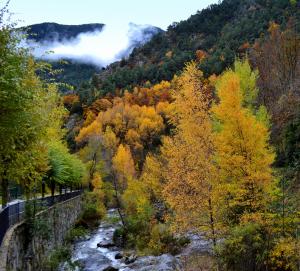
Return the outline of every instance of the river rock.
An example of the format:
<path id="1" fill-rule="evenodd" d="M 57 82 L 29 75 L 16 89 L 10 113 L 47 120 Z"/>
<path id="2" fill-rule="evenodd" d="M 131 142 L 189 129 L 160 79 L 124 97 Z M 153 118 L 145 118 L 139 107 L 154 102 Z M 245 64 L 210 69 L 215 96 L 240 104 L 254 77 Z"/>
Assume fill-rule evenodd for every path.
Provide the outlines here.
<path id="1" fill-rule="evenodd" d="M 136 261 L 137 257 L 136 255 L 131 255 L 125 258 L 125 263 L 126 265 L 134 263 Z"/>
<path id="2" fill-rule="evenodd" d="M 114 243 L 108 240 L 104 240 L 106 241 L 102 241 L 97 244 L 97 247 L 108 248 L 114 247 L 115 245 Z"/>
<path id="3" fill-rule="evenodd" d="M 80 270 L 93 271 L 115 271 L 122 270 L 127 271 L 131 270 L 138 271 L 178 271 L 182 270 L 180 259 L 169 254 L 165 254 L 158 256 L 148 256 L 138 257 L 135 255 L 135 251 L 122 251 L 116 246 L 116 242 L 112 240 L 114 230 L 118 227 L 117 223 L 111 222 L 107 222 L 107 226 L 103 223 L 99 226 L 98 230 L 94 232 L 89 240 L 84 240 L 74 243 L 74 250 L 72 254 L 73 263 L 78 262 L 80 265 Z M 193 245 L 191 250 L 194 251 L 197 243 L 199 245 L 200 238 L 193 237 L 192 240 Z M 200 247 L 204 249 L 208 246 L 203 240 Z M 109 219 L 114 213 L 112 211 L 108 213 Z M 106 249 L 98 249 L 100 248 L 108 248 Z M 58 269 L 62 271 L 66 269 Z M 126 267 L 125 264 L 125 259 L 126 261 Z M 186 252 L 191 252 L 187 250 Z"/>
<path id="4" fill-rule="evenodd" d="M 117 271 L 120 269 L 115 268 L 111 266 L 105 268 L 101 271 Z"/>
<path id="5" fill-rule="evenodd" d="M 96 249 L 89 248 L 85 248 L 85 250 L 81 255 L 82 258 L 78 259 L 83 268 L 80 270 L 99 270 L 99 267 L 101 271 L 103 269 L 101 268 L 107 267 L 111 265 L 111 261 L 104 255 L 100 254 Z"/>
<path id="6" fill-rule="evenodd" d="M 122 259 L 123 257 L 122 253 L 118 252 L 115 256 L 115 259 Z"/>

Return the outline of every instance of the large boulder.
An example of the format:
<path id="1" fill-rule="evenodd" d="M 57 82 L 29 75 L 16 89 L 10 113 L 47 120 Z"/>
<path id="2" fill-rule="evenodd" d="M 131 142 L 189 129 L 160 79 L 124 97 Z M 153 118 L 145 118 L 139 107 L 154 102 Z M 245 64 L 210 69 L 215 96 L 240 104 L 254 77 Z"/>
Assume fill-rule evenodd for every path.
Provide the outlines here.
<path id="1" fill-rule="evenodd" d="M 101 271 L 101 267 L 106 267 L 111 265 L 111 260 L 108 259 L 108 258 L 101 254 L 95 249 L 89 248 L 90 249 L 85 249 L 84 254 L 81 259 L 78 260 L 78 261 L 82 267 L 82 270 L 99 270 L 99 267 Z"/>

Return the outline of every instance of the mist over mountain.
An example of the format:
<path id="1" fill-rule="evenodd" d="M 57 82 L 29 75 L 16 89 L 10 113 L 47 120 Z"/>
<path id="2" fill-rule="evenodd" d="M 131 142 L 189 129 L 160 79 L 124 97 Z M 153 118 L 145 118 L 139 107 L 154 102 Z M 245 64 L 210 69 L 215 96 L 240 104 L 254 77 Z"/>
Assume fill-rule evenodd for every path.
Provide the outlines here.
<path id="1" fill-rule="evenodd" d="M 139 25 L 132 23 L 123 26 L 115 25 L 94 24 L 76 25 L 62 25 L 54 23 L 41 23 L 43 24 L 33 25 L 26 28 L 28 35 L 26 46 L 32 49 L 34 56 L 46 60 L 57 61 L 63 59 L 67 59 L 81 63 L 95 65 L 99 67 L 103 67 L 111 63 L 125 58 L 131 53 L 133 49 L 142 45 L 149 41 L 154 35 L 163 31 L 159 28 L 148 25 Z"/>
<path id="2" fill-rule="evenodd" d="M 36 58 L 45 60 L 51 62 L 54 69 L 60 69 L 63 71 L 56 76 L 56 80 L 72 85 L 77 88 L 81 84 L 89 80 L 94 74 L 99 72 L 101 69 L 114 62 L 128 57 L 134 48 L 140 47 L 150 40 L 155 34 L 163 32 L 161 29 L 150 25 L 139 25 L 132 23 L 122 26 L 118 26 L 99 24 L 67 25 L 47 22 L 28 26 L 19 29 L 27 34 L 27 39 L 24 43 L 26 47 L 31 49 L 33 54 Z M 68 60 L 66 62 L 60 60 Z"/>

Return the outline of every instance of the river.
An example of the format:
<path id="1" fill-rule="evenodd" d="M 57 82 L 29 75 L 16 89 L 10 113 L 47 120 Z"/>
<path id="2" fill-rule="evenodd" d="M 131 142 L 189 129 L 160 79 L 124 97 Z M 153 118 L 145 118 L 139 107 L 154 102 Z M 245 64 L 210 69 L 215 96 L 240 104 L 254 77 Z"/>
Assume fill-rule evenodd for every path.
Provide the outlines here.
<path id="1" fill-rule="evenodd" d="M 193 245 L 193 240 L 181 255 L 175 256 L 169 254 L 165 254 L 158 256 L 149 256 L 137 257 L 133 254 L 126 257 L 122 255 L 126 253 L 120 248 L 113 244 L 113 234 L 115 230 L 120 224 L 117 218 L 117 213 L 115 209 L 110 209 L 107 214 L 107 217 L 101 224 L 96 231 L 92 232 L 92 235 L 80 241 L 77 241 L 74 245 L 72 256 L 72 262 L 80 265 L 74 269 L 77 271 L 124 271 L 169 271 L 182 270 L 182 266 L 180 260 L 180 256 L 193 250 L 193 246 L 199 247 L 207 249 L 208 243 L 203 240 L 196 240 Z M 72 269 L 65 263 L 60 267 L 59 271 L 68 271 Z"/>

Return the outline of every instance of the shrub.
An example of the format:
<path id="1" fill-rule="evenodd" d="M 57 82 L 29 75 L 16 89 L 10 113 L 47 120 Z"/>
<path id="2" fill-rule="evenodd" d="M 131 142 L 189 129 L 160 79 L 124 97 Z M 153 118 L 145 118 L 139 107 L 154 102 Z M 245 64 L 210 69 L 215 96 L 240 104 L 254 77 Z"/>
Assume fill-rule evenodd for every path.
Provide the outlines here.
<path id="1" fill-rule="evenodd" d="M 110 207 L 114 207 L 118 204 L 116 204 L 115 193 L 113 186 L 111 182 L 103 182 L 103 184 L 104 200 L 105 206 Z"/>
<path id="2" fill-rule="evenodd" d="M 99 221 L 104 217 L 105 213 L 105 207 L 101 199 L 97 193 L 93 192 L 86 192 L 83 198 L 83 212 L 79 221 L 78 224 L 85 227 L 94 227 L 98 225 L 99 225 Z"/>
<path id="3" fill-rule="evenodd" d="M 69 243 L 73 242 L 77 240 L 81 237 L 86 235 L 87 234 L 87 230 L 83 227 L 82 226 L 78 226 L 76 227 L 71 229 L 68 233 L 65 239 L 66 242 Z"/>
<path id="4" fill-rule="evenodd" d="M 147 246 L 149 249 L 151 254 L 158 255 L 162 253 L 170 253 L 174 255 L 179 253 L 182 247 L 183 247 L 190 241 L 186 238 L 182 237 L 175 237 L 171 232 L 166 224 L 164 224 L 158 223 L 160 224 L 155 224 L 151 229 L 150 236 L 150 240 Z"/>
<path id="5" fill-rule="evenodd" d="M 299 270 L 297 266 L 299 263 L 299 253 L 297 256 L 297 246 L 299 251 L 300 245 L 298 240 L 298 245 L 296 240 L 292 238 L 283 238 L 279 240 L 278 240 L 277 244 L 276 244 L 271 252 L 270 258 L 271 260 L 271 270 L 274 271 L 294 271 Z"/>
<path id="6" fill-rule="evenodd" d="M 261 225 L 253 223 L 249 223 L 244 225 L 240 225 L 233 228 L 228 237 L 217 246 L 216 250 L 216 254 L 219 256 L 220 264 L 226 270 L 238 271 L 239 270 L 247 271 L 258 270 L 265 270 L 265 262 L 267 255 L 268 248 L 267 233 Z"/>
<path id="7" fill-rule="evenodd" d="M 71 250 L 69 246 L 65 246 L 63 247 L 61 246 L 53 251 L 48 257 L 46 260 L 46 261 L 43 266 L 43 270 L 50 270 L 52 271 L 57 270 L 61 262 L 70 262 L 71 256 Z"/>

